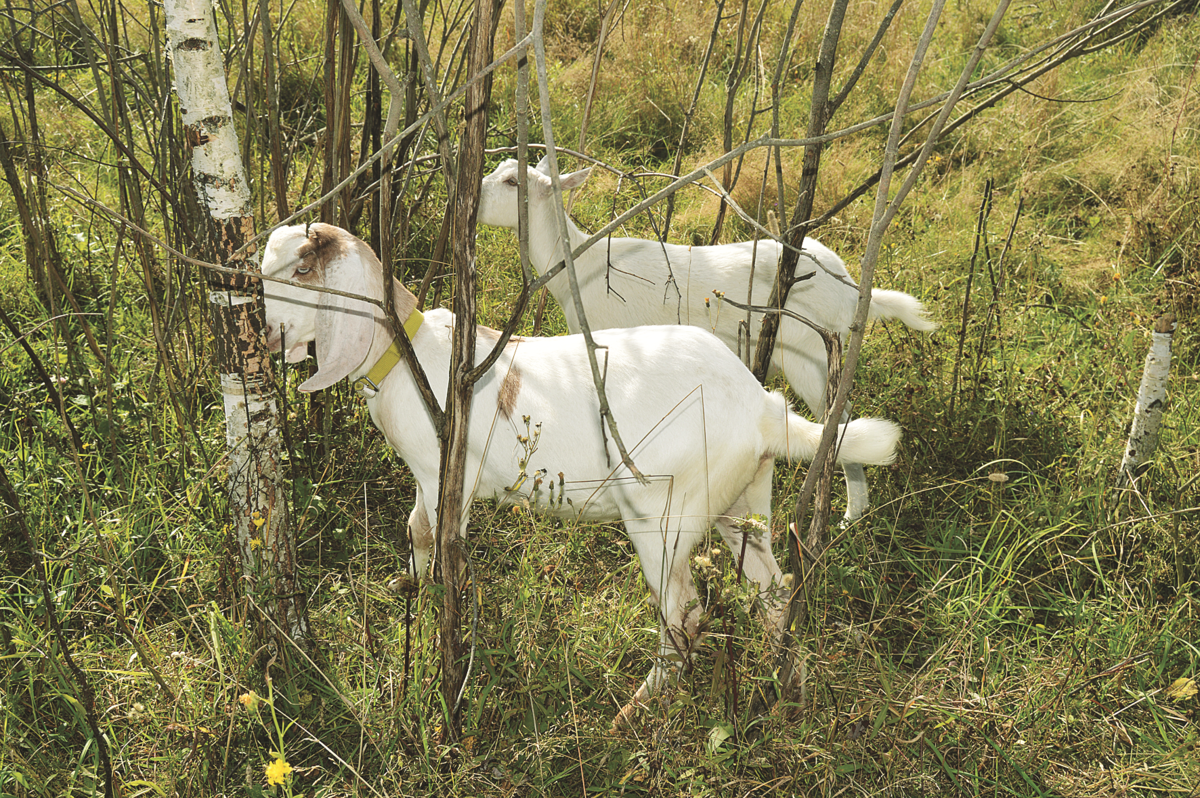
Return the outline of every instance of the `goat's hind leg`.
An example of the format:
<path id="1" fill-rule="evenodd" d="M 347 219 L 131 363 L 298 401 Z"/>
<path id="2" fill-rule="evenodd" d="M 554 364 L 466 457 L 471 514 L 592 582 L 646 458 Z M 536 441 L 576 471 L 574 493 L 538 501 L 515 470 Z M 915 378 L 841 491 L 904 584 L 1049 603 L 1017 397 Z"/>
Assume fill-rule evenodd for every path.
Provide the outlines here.
<path id="1" fill-rule="evenodd" d="M 770 504 L 774 460 L 764 459 L 750 484 L 728 509 L 717 518 L 716 527 L 736 560 L 741 557 L 741 572 L 746 579 L 757 583 L 766 623 L 773 636 L 773 643 L 778 644 L 781 635 L 788 596 L 789 586 L 773 553 L 770 526 L 771 509 Z"/>
<path id="2" fill-rule="evenodd" d="M 789 601 L 794 588 L 791 574 L 783 575 L 771 547 L 770 522 L 770 489 L 772 480 L 771 463 L 767 462 L 759 471 L 754 480 L 728 510 L 717 519 L 717 527 L 736 558 L 744 552 L 741 571 L 745 577 L 758 583 L 760 600 L 765 624 L 770 635 L 771 648 L 777 656 L 780 652 L 788 617 Z M 761 516 L 763 523 L 745 521 L 753 516 Z"/>
<path id="3" fill-rule="evenodd" d="M 847 507 L 842 523 L 847 524 L 857 520 L 863 516 L 869 508 L 869 499 L 868 488 L 863 464 L 858 463 L 843 463 L 843 470 L 847 491 Z"/>
<path id="4" fill-rule="evenodd" d="M 824 359 L 816 360 L 801 356 L 790 357 L 785 353 L 784 372 L 795 393 L 802 398 L 816 419 L 820 420 L 825 412 L 825 396 L 827 373 Z M 868 488 L 863 465 L 858 463 L 843 463 L 842 467 L 847 491 L 847 505 L 842 523 L 847 524 L 857 520 L 863 516 L 870 507 Z M 841 419 L 842 424 L 850 422 L 849 410 L 844 408 Z M 814 345 L 820 346 L 813 337 Z"/>
<path id="5" fill-rule="evenodd" d="M 847 491 L 847 505 L 842 524 L 845 525 L 855 521 L 862 517 L 870 507 L 868 487 L 863 464 L 859 463 L 843 463 L 842 467 Z M 850 418 L 849 410 L 844 410 L 841 419 L 842 424 L 849 424 Z"/>

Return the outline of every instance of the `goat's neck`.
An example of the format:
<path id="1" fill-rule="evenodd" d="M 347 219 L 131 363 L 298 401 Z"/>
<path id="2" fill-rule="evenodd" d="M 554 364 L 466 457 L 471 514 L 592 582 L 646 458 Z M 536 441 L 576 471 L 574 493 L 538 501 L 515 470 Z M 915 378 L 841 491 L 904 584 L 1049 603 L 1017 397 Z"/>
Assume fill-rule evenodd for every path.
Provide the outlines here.
<path id="1" fill-rule="evenodd" d="M 530 235 L 530 251 L 531 265 L 539 275 L 544 273 L 565 258 L 567 249 L 573 251 L 588 238 L 579 230 L 568 216 L 566 220 L 567 234 L 567 247 L 562 246 L 563 241 L 559 234 L 559 224 L 554 203 L 545 203 L 536 218 L 531 213 L 530 224 L 531 231 L 542 231 L 540 235 Z"/>
<path id="2" fill-rule="evenodd" d="M 394 331 L 381 311 L 376 320 L 377 328 L 371 345 L 363 362 L 350 376 L 352 380 L 367 374 L 383 355 L 391 345 L 396 334 L 403 334 L 403 331 Z M 402 326 L 416 307 L 416 297 L 398 280 L 393 277 L 395 309 L 398 321 Z M 381 295 L 380 300 L 386 302 L 385 298 Z"/>

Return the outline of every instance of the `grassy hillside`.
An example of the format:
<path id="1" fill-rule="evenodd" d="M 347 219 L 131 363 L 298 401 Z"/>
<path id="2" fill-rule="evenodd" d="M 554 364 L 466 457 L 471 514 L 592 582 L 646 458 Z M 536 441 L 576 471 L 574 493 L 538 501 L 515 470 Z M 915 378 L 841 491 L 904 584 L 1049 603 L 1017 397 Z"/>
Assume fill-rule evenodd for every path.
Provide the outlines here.
<path id="1" fill-rule="evenodd" d="M 198 270 L 108 219 L 137 195 L 152 233 L 188 250 L 188 184 L 161 47 L 160 9 L 123 13 L 111 30 L 85 11 L 94 41 L 59 9 L 38 9 L 0 50 L 7 104 L 0 116 L 9 191 L 0 191 L 0 308 L 22 337 L 0 330 L 0 458 L 45 567 L 51 614 L 10 507 L 5 508 L 0 630 L 0 796 L 95 795 L 99 765 L 73 660 L 89 681 L 121 795 L 1016 795 L 1194 795 L 1200 783 L 1200 588 L 1200 365 L 1195 313 L 1200 300 L 1200 31 L 1193 4 L 1161 4 L 1111 29 L 1131 36 L 1067 61 L 946 136 L 887 233 L 875 284 L 919 296 L 942 326 L 931 336 L 876 324 L 869 330 L 852 400 L 855 414 L 892 417 L 906 432 L 896 464 L 868 470 L 873 509 L 860 523 L 829 529 L 830 543 L 798 643 L 803 688 L 753 724 L 748 711 L 754 686 L 773 680 L 768 649 L 733 558 L 715 537 L 694 562 L 711 636 L 691 671 L 620 734 L 608 725 L 648 671 L 658 629 L 632 549 L 618 525 L 554 524 L 523 511 L 476 502 L 471 531 L 473 656 L 462 745 L 442 743 L 435 583 L 409 594 L 388 588 L 405 566 L 413 482 L 345 383 L 310 401 L 283 384 L 292 507 L 316 645 L 304 655 L 259 647 L 229 538 L 223 413 Z M 739 8 L 673 1 L 613 6 L 589 112 L 587 101 L 606 5 L 552 2 L 546 23 L 554 136 L 602 163 L 572 207 L 579 226 L 594 231 L 665 183 L 677 155 L 686 172 L 725 152 L 727 107 L 734 144 L 769 130 L 772 81 L 792 7 Z M 319 198 L 329 123 L 322 96 L 323 16 L 317 8 L 272 7 L 289 209 Z M 241 34 L 257 3 L 220 19 L 261 231 L 281 212 L 269 160 L 264 82 L 259 38 Z M 1153 323 L 1167 311 L 1179 320 L 1160 447 L 1135 492 L 1117 477 Z M 830 128 L 838 130 L 889 112 L 929 8 L 906 4 Z M 1104 3 L 1014 5 L 978 73 L 985 74 L 1095 17 Z M 421 170 L 404 190 L 398 271 L 418 286 L 436 254 L 445 201 L 439 175 Z M 778 99 L 781 135 L 803 136 L 826 5 L 807 3 L 800 9 Z M 914 96 L 924 100 L 951 87 L 992 10 L 965 0 L 946 9 Z M 823 153 L 814 214 L 825 214 L 877 170 L 887 124 L 831 141 Z M 507 230 L 478 230 L 481 322 L 502 325 L 520 288 L 515 239 Z M 125 76 L 129 153 L 115 148 L 88 113 L 114 97 L 114 82 L 97 85 L 84 44 L 116 37 Z M 857 273 L 871 220 L 872 190 L 813 232 Z M 676 195 L 669 238 L 690 245 L 710 240 L 720 201 L 695 186 Z M 833 83 L 842 86 L 873 37 L 885 7 L 852 3 Z M 766 149 L 744 161 L 732 197 L 762 220 L 778 193 Z M 454 66 L 465 8 L 430 7 L 425 26 L 440 70 Z M 497 71 L 491 113 L 494 149 L 515 144 L 514 69 Z M 365 56 L 348 71 L 351 155 L 357 157 L 369 101 Z M 774 491 L 776 552 L 806 470 L 779 463 Z M 32 229 L 54 243 L 64 271 L 55 284 L 29 244 Z M 802 152 L 783 151 L 785 207 L 794 205 Z M 728 214 L 720 239 L 748 238 L 752 226 Z M 647 213 L 627 222 L 623 234 L 653 237 L 655 226 Z M 504 8 L 496 52 L 512 45 L 512 7 Z M 435 279 L 427 302 L 448 305 L 453 281 Z M 437 153 L 431 131 L 414 141 L 408 157 Z M 566 332 L 551 298 L 542 332 Z M 727 77 L 743 62 L 747 72 L 728 106 Z M 409 63 L 403 38 L 389 55 L 398 73 Z M 155 166 L 156 184 L 130 167 L 131 156 Z M 368 197 L 378 189 L 366 179 L 341 198 Z M 63 626 L 70 651 L 57 645 L 51 618 Z M 835 518 L 846 502 L 840 482 L 834 487 Z"/>

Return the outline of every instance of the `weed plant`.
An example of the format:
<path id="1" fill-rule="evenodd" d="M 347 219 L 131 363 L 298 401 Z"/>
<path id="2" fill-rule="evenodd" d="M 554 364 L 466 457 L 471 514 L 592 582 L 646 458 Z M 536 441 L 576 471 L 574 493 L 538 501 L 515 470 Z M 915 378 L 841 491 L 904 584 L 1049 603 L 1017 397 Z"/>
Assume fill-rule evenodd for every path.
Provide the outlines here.
<path id="1" fill-rule="evenodd" d="M 202 284 L 193 269 L 157 250 L 148 258 L 126 232 L 57 188 L 70 185 L 115 208 L 130 189 L 116 153 L 77 106 L 19 72 L 3 72 L 9 105 L 0 114 L 17 179 L 29 196 L 45 196 L 44 227 L 55 240 L 79 314 L 64 314 L 62 286 L 46 288 L 30 255 L 14 192 L 0 192 L 0 305 L 31 351 L 0 331 L 0 453 L 50 592 L 42 593 L 12 507 L 4 507 L 0 635 L 0 797 L 96 795 L 103 775 L 68 652 L 90 682 L 121 796 L 712 795 L 1195 795 L 1199 784 L 1200 370 L 1195 322 L 1200 292 L 1199 24 L 1181 8 L 1125 42 L 1069 62 L 945 139 L 888 234 L 876 284 L 920 296 L 942 325 L 931 337 L 880 324 L 870 329 L 855 383 L 854 414 L 892 417 L 906 430 L 898 462 L 869 472 L 874 509 L 859 523 L 833 527 L 796 642 L 801 682 L 763 718 L 750 713 L 754 692 L 775 690 L 769 646 L 732 556 L 715 537 L 694 553 L 708 641 L 681 680 L 618 734 L 608 724 L 648 671 L 658 629 L 632 549 L 619 526 L 550 522 L 523 509 L 476 503 L 471 528 L 468 633 L 472 642 L 462 743 L 444 743 L 436 614 L 440 585 L 396 583 L 409 557 L 404 530 L 415 486 L 346 384 L 308 400 L 294 392 L 308 366 L 280 372 L 292 504 L 314 641 L 307 651 L 261 647 L 228 535 L 222 402 L 210 366 Z M 548 22 L 554 132 L 565 147 L 584 139 L 588 154 L 626 173 L 667 172 L 680 146 L 687 170 L 723 151 L 726 77 L 736 62 L 737 10 L 728 4 L 687 136 L 682 132 L 714 21 L 714 7 L 662 1 L 615 5 L 590 117 L 583 112 L 605 5 L 552 2 Z M 279 86 L 291 208 L 318 197 L 322 131 L 320 13 L 298 7 L 272 8 L 281 59 Z M 1169 401 L 1157 453 L 1133 490 L 1117 474 L 1153 322 L 1165 311 L 1178 315 Z M 835 127 L 888 111 L 926 10 L 905 5 Z M 751 72 L 733 101 L 734 140 L 758 130 L 790 6 L 765 3 Z M 1025 4 L 1010 11 L 985 70 L 1096 14 L 1102 3 Z M 509 231 L 479 230 L 480 322 L 501 326 L 520 289 L 516 244 Z M 437 247 L 445 195 L 429 172 L 402 196 L 412 209 L 396 271 L 418 285 Z M 877 169 L 884 135 L 878 128 L 827 145 L 816 212 L 829 208 Z M 826 9 L 804 4 L 781 96 L 781 129 L 797 135 L 806 127 L 811 69 Z M 930 96 L 952 83 L 991 10 L 969 2 L 950 8 L 919 90 Z M 31 55 L 82 99 L 97 89 L 58 11 L 47 11 Z M 573 205 L 580 226 L 596 230 L 661 183 L 597 172 Z M 869 202 L 856 201 L 814 233 L 855 267 L 870 225 Z M 719 200 L 693 188 L 676 196 L 672 240 L 709 241 Z M 747 158 L 732 196 L 760 219 L 775 200 L 774 165 L 760 151 Z M 274 222 L 261 127 L 239 114 L 263 228 Z M 452 63 L 466 5 L 431 8 L 427 25 L 439 65 Z M 880 9 L 854 3 L 843 40 L 843 79 L 874 34 Z M 774 484 L 776 552 L 805 468 L 779 463 Z M 512 144 L 514 70 L 496 73 L 493 146 Z M 156 94 L 140 95 L 132 147 L 147 158 L 161 148 L 153 112 Z M 162 30 L 127 14 L 125 43 L 152 62 Z M 145 224 L 183 250 L 185 224 L 156 199 Z M 650 237 L 666 212 L 658 207 L 626 223 L 625 234 Z M 245 55 L 235 14 L 221 23 L 232 65 Z M 437 277 L 426 301 L 447 305 L 454 284 Z M 364 108 L 365 66 L 357 65 L 352 108 Z M 551 299 L 542 334 L 566 332 Z M 729 218 L 722 240 L 750 236 L 750 226 Z M 800 154 L 784 152 L 784 169 L 794 190 Z M 237 84 L 263 95 L 250 69 Z M 67 652 L 52 633 L 52 616 L 64 628 Z M 161 174 L 187 171 L 168 157 Z M 498 37 L 512 41 L 507 10 Z"/>

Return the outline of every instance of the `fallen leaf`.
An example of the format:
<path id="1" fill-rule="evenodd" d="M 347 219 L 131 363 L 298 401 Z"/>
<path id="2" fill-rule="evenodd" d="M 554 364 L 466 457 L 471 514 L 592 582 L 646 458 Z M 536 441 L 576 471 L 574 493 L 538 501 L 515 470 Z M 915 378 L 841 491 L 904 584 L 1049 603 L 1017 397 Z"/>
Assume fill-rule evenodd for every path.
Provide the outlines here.
<path id="1" fill-rule="evenodd" d="M 1195 680 L 1186 678 L 1180 678 L 1175 680 L 1167 690 L 1167 694 L 1170 699 L 1174 701 L 1180 701 L 1197 695 L 1200 690 L 1198 690 Z"/>

